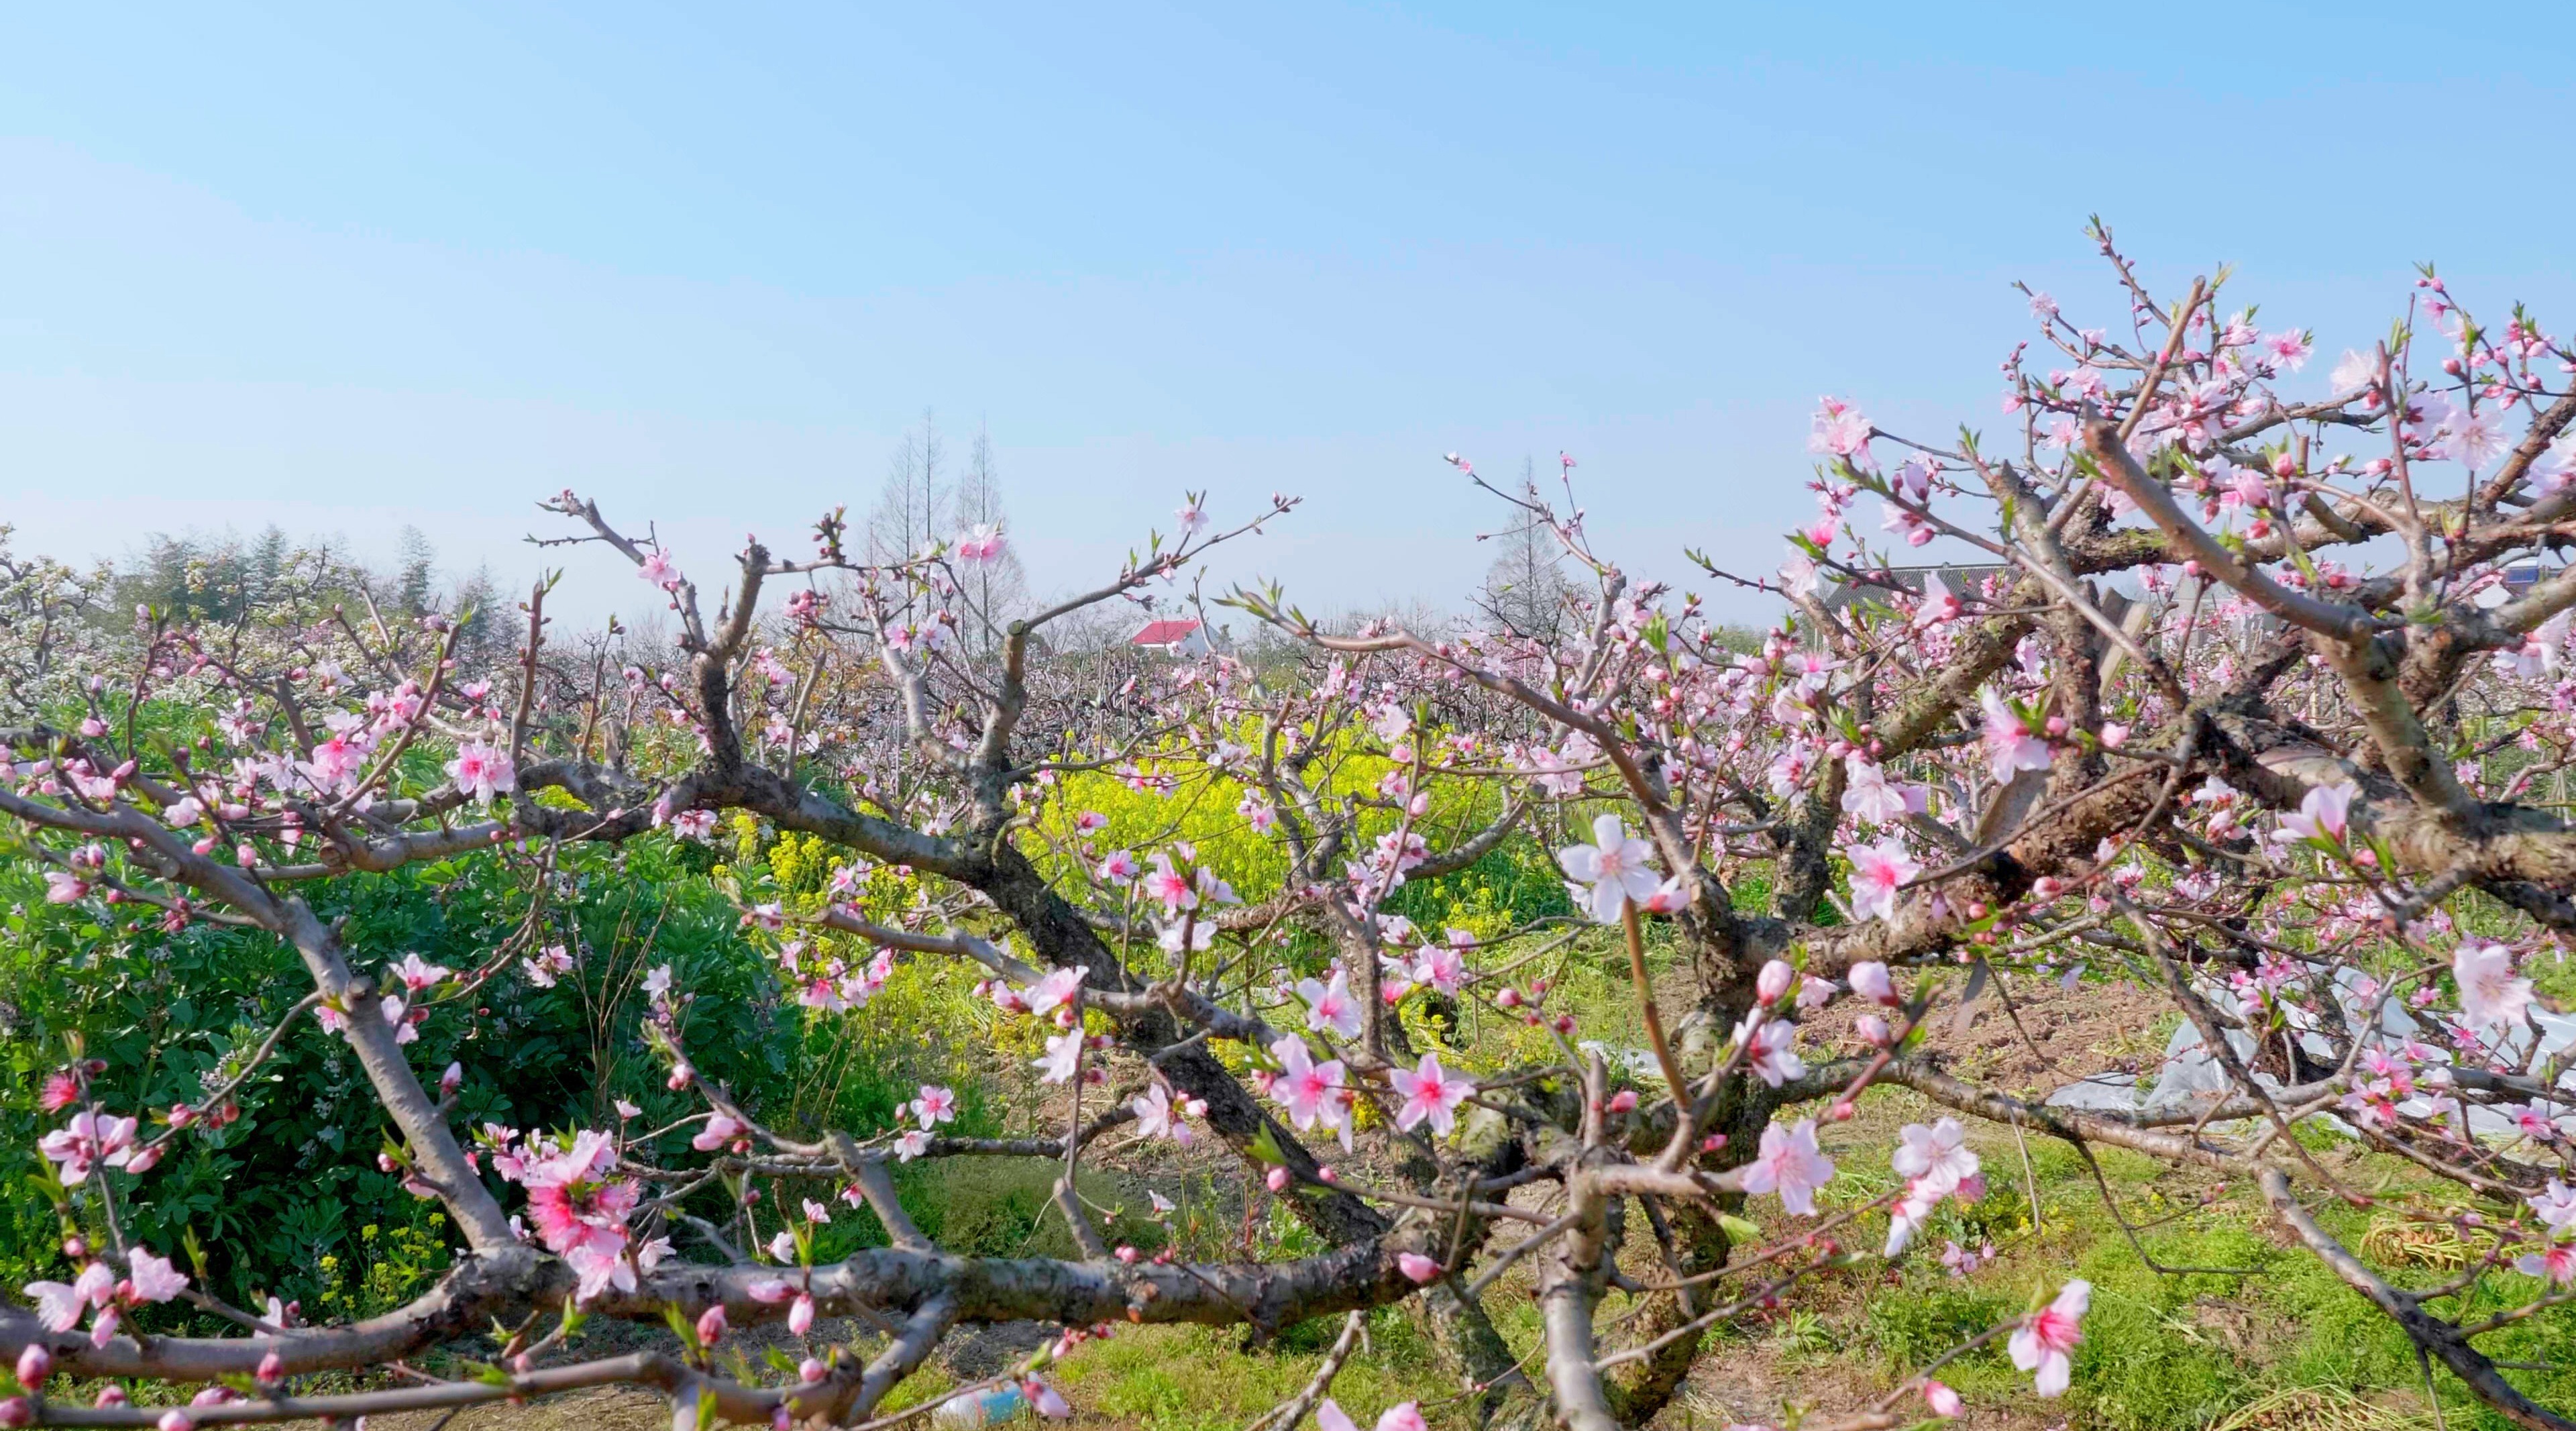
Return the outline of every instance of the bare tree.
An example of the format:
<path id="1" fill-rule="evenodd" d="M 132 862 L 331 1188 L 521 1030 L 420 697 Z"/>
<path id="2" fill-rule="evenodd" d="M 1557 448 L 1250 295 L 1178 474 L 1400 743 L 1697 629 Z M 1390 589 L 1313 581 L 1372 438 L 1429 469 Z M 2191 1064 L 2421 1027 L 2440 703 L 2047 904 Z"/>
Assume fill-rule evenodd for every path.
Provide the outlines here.
<path id="1" fill-rule="evenodd" d="M 1500 546 L 1476 600 L 1479 608 L 1500 627 L 1517 634 L 1546 638 L 1558 635 L 1568 588 L 1562 567 L 1564 548 L 1543 515 L 1546 507 L 1535 479 L 1535 461 L 1525 454 L 1519 506 L 1513 508 L 1513 524 L 1488 538 Z"/>
<path id="2" fill-rule="evenodd" d="M 995 547 L 992 555 L 960 570 L 959 585 L 970 611 L 966 632 L 967 641 L 981 653 L 998 647 L 1002 631 L 1026 604 L 1028 595 L 1025 570 L 1013 547 L 1006 542 Z M 997 534 L 1007 525 L 988 428 L 979 425 L 965 470 L 952 498 L 955 525 L 961 533 Z"/>
<path id="3" fill-rule="evenodd" d="M 866 527 L 868 555 L 877 564 L 897 564 L 934 545 L 945 533 L 955 492 L 943 482 L 944 446 L 932 411 L 925 408 L 920 429 L 906 432 L 890 460 L 887 479 Z"/>

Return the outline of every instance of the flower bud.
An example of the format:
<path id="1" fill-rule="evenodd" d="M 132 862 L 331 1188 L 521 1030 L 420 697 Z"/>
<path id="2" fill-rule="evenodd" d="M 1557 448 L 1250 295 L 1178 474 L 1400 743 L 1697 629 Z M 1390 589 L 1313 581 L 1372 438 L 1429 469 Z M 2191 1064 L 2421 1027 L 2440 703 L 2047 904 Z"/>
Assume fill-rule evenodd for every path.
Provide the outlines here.
<path id="1" fill-rule="evenodd" d="M 1406 1278 L 1418 1285 L 1427 1285 L 1440 1277 L 1442 1269 L 1435 1260 L 1417 1253 L 1403 1252 L 1398 1255 L 1398 1267 Z"/>
<path id="2" fill-rule="evenodd" d="M 1607 1111 L 1613 1115 L 1629 1113 L 1637 1107 L 1639 1099 L 1634 1089 L 1622 1089 L 1611 1098 L 1607 1106 Z"/>
<path id="3" fill-rule="evenodd" d="M 34 1412 L 31 1402 L 24 1396 L 13 1396 L 0 1400 L 0 1428 L 20 1428 L 34 1425 Z"/>
<path id="4" fill-rule="evenodd" d="M 1763 965 L 1757 977 L 1757 999 L 1766 1006 L 1777 1002 L 1790 988 L 1796 976 L 1790 965 L 1783 960 L 1771 959 Z"/>
<path id="5" fill-rule="evenodd" d="M 792 1304 L 787 1319 L 787 1327 L 792 1335 L 803 1336 L 810 1330 L 815 1316 L 815 1304 L 810 1294 L 800 1293 Z"/>
<path id="6" fill-rule="evenodd" d="M 1290 1183 L 1290 1174 L 1284 1166 L 1273 1166 L 1268 1172 L 1265 1180 L 1269 1190 L 1275 1193 L 1283 1192 Z"/>
<path id="7" fill-rule="evenodd" d="M 1855 1021 L 1855 1031 L 1867 1043 L 1873 1047 L 1885 1048 L 1891 1042 L 1891 1030 L 1885 1019 L 1876 1014 L 1867 1014 Z"/>
<path id="8" fill-rule="evenodd" d="M 282 1380 L 284 1375 L 283 1359 L 273 1350 L 264 1355 L 255 1373 L 255 1380 L 264 1385 L 272 1385 Z"/>
<path id="9" fill-rule="evenodd" d="M 43 1344 L 31 1342 L 23 1351 L 16 1365 L 16 1376 L 21 1385 L 30 1390 L 38 1389 L 50 1375 L 55 1364 L 50 1349 Z"/>
<path id="10" fill-rule="evenodd" d="M 701 1345 L 712 1347 L 721 1340 L 728 1328 L 728 1320 L 722 1303 L 708 1308 L 698 1319 L 696 1325 L 696 1333 Z"/>
<path id="11" fill-rule="evenodd" d="M 828 1369 L 820 1359 L 808 1357 L 801 1362 L 798 1369 L 799 1381 L 806 1384 L 817 1383 L 824 1379 Z"/>

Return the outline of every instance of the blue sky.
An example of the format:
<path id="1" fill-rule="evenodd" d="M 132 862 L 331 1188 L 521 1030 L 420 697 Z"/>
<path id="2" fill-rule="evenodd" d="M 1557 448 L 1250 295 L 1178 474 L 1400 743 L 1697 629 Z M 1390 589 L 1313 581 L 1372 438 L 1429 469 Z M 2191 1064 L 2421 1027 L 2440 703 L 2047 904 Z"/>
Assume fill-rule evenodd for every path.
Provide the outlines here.
<path id="1" fill-rule="evenodd" d="M 1095 578 L 1194 487 L 1225 517 L 1284 489 L 1309 505 L 1223 575 L 1278 575 L 1313 606 L 1456 597 L 1481 572 L 1480 508 L 1438 454 L 1459 449 L 1492 473 L 1572 450 L 1600 542 L 1639 570 L 1678 574 L 1683 545 L 1764 567 L 1806 505 L 1805 416 L 1820 392 L 1848 393 L 1885 426 L 1938 433 L 1997 422 L 1995 363 L 2028 326 L 2010 280 L 2027 277 L 2088 322 L 2122 312 L 2079 228 L 2097 210 L 2161 281 L 2235 260 L 2239 298 L 2339 349 L 2385 330 L 2422 258 L 2479 306 L 2529 299 L 2553 329 L 2570 326 L 2569 195 L 2553 157 L 2570 107 L 2564 7 L 2183 6 L 1400 6 L 1203 6 L 17 8 L 0 28 L 0 507 L 23 549 L 114 555 L 150 529 L 328 530 L 375 554 L 414 523 L 456 564 L 531 571 L 532 500 L 569 484 L 663 530 L 700 572 L 751 531 L 790 547 L 821 509 L 873 500 L 898 433 L 930 406 L 954 434 L 989 423 L 1021 552 L 1044 588 Z M 585 554 L 572 586 L 634 598 Z"/>

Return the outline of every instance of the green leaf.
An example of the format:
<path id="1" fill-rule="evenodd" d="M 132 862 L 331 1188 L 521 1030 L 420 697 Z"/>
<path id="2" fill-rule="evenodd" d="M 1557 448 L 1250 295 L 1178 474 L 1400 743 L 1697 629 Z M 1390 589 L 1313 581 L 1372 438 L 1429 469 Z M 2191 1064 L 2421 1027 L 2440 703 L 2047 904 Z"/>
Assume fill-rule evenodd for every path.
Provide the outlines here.
<path id="1" fill-rule="evenodd" d="M 1282 1165 L 1286 1162 L 1286 1157 L 1276 1138 L 1274 1130 L 1265 1119 L 1259 1132 L 1249 1143 L 1244 1150 L 1247 1155 L 1265 1164 Z"/>

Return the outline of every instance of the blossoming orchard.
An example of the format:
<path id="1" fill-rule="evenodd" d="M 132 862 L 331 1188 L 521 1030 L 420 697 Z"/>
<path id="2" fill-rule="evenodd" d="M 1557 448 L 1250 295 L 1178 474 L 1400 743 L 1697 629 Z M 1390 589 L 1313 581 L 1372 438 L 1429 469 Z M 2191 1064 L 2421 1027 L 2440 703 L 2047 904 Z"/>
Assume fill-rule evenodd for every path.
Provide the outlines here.
<path id="1" fill-rule="evenodd" d="M 2572 1427 L 2483 1342 L 2576 1298 L 2569 1056 L 2527 971 L 2576 936 L 2576 828 L 2564 819 L 2576 708 L 2565 643 L 2576 598 L 2576 353 L 2529 314 L 2473 314 L 2428 270 L 2383 341 L 2327 359 L 2214 280 L 2153 292 L 2101 232 L 2108 282 L 2084 302 L 2027 295 L 2034 333 L 2002 361 L 2002 420 L 1952 433 L 1882 431 L 1866 398 L 1826 400 L 1813 424 L 1815 513 L 1776 572 L 1691 571 L 1786 614 L 1735 642 L 1696 595 L 1600 555 L 1574 498 L 1492 485 L 1452 454 L 1499 520 L 1535 522 L 1582 577 L 1558 628 L 1426 631 L 1305 616 L 1328 596 L 1255 584 L 1257 537 L 1303 520 L 1296 500 L 1197 495 L 1095 588 L 1002 623 L 975 608 L 969 576 L 1016 538 L 985 525 L 889 565 L 856 556 L 835 513 L 793 552 L 752 540 L 723 571 L 683 571 L 640 513 L 562 492 L 533 533 L 562 569 L 528 592 L 485 657 L 467 657 L 461 618 L 312 604 L 265 623 L 103 605 L 103 587 L 42 561 L 8 567 L 0 809 L 51 903 L 116 931 L 240 930 L 290 946 L 302 979 L 180 1099 L 150 1098 L 79 1046 L 49 1050 L 40 1149 L 59 1260 L 0 1315 L 5 1425 L 210 1426 L 520 1403 L 618 1383 L 668 1398 L 673 1425 L 871 1426 L 1009 1385 L 1046 1416 L 1079 1415 L 1078 1364 L 1144 1323 L 1240 1326 L 1254 1342 L 1320 1316 L 1346 1325 L 1312 1382 L 1262 1424 L 1642 1427 L 1732 1347 L 1732 1322 L 1939 1252 L 1919 1232 L 2019 1178 L 1969 1146 L 1981 1130 L 2209 1173 L 2409 1340 L 2425 1371 L 2512 1426 Z M 668 847 L 723 893 L 762 958 L 774 1017 L 830 1032 L 881 1017 L 909 969 L 954 968 L 977 985 L 955 1037 L 1008 1055 L 1028 1094 L 1019 1136 L 972 1135 L 960 1086 L 920 1085 L 878 1127 L 838 1127 L 718 1078 L 688 969 L 646 957 L 631 1040 L 654 1085 L 576 1121 L 519 1127 L 462 1113 L 512 1054 L 475 1028 L 512 987 L 566 995 L 605 979 L 600 937 L 563 914 L 575 860 Z M 354 1058 L 383 1133 L 345 1151 L 442 1214 L 453 1261 L 406 1305 L 360 1318 L 255 1301 L 156 1204 L 175 1160 L 233 1135 L 267 1063 L 325 1040 Z M 2155 991 L 2212 1067 L 2206 1086 L 2150 1108 L 2055 1104 L 1954 1067 L 1927 1047 L 1935 1025 L 2047 980 L 2113 978 Z M 1798 1422 L 1853 1431 L 1979 1414 L 1953 1363 L 2000 1352 L 2042 1399 L 2077 1388 L 2095 1288 L 2063 1266 L 1990 1327 Z M 1240 1164 L 1235 1216 L 1292 1219 L 1299 1234 L 1210 1257 L 1113 1234 L 1090 1169 L 1183 1146 Z M 1044 1168 L 1069 1257 L 957 1251 L 901 1192 L 927 1166 L 982 1161 Z M 339 892 L 409 869 L 497 872 L 516 931 L 452 968 L 372 934 Z M 1552 852 L 1566 912 L 1483 931 L 1419 926 L 1392 906 L 1519 838 Z M 1155 655 L 1103 675 L 1053 639 L 1086 612 L 1184 608 L 1266 633 L 1263 649 Z M 1400 1305 L 1427 1327 L 1444 1368 L 1400 1403 L 1347 1410 L 1333 1397 L 1373 1312 Z M 545 610 L 555 583 L 647 583 L 676 636 L 559 632 Z M 1048 1336 L 991 1375 L 917 1391 L 935 1349 L 956 1329 L 1034 1320 Z M 1856 1191 L 1835 1133 L 1876 1086 L 1929 1107 L 1882 1148 L 1892 1184 Z M 2436 1274 L 2335 1236 L 2331 1209 L 2366 1208 L 2466 1246 Z M 724 852 L 739 830 L 813 843 L 829 860 L 810 888 L 743 880 Z M 1578 946 L 1620 981 L 1616 1028 L 1552 977 Z M 1107 780 L 1175 813 L 1160 829 L 1114 824 L 1080 796 Z M 2452 1195 L 2391 1197 L 2347 1153 L 2398 1158 Z M 1494 1327 L 1503 1294 L 1536 1299 L 1538 1334 L 1516 1349 Z M 736 1353 L 766 1323 L 810 1344 L 764 1363 Z M 829 1259 L 815 1249 L 862 1219 L 882 1234 Z M 1840 1045 L 1803 1031 L 1828 1011 L 1856 1016 Z M 850 1339 L 815 1344 L 817 1317 L 855 1319 Z M 602 1321 L 641 1330 L 594 1351 Z"/>

